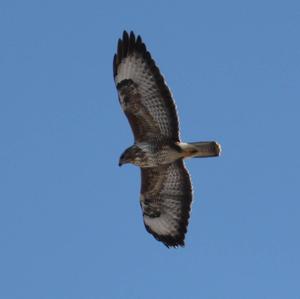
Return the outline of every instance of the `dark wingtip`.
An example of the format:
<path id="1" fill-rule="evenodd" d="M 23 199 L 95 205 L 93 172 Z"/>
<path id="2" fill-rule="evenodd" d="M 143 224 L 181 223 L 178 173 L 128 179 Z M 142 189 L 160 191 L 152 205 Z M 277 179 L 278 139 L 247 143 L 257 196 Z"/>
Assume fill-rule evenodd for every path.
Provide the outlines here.
<path id="1" fill-rule="evenodd" d="M 114 78 L 117 74 L 117 71 L 118 67 L 122 60 L 122 59 L 126 57 L 133 52 L 133 50 L 137 48 L 137 43 L 134 32 L 132 31 L 131 30 L 129 34 L 126 30 L 124 30 L 121 38 L 118 39 L 117 50 L 117 52 L 113 60 L 113 70 Z M 141 43 L 141 39 L 140 37 L 140 41 Z"/>
<path id="2" fill-rule="evenodd" d="M 133 43 L 135 40 L 135 35 L 133 31 L 130 31 L 130 39 Z"/>
<path id="3" fill-rule="evenodd" d="M 123 32 L 123 40 L 128 39 L 128 33 L 125 29 Z"/>
<path id="4" fill-rule="evenodd" d="M 125 30 L 123 33 L 122 44 L 123 54 L 122 52 L 123 56 L 122 56 L 123 58 L 127 57 L 128 52 L 128 48 L 129 38 L 128 34 Z"/>
<path id="5" fill-rule="evenodd" d="M 137 38 L 136 43 L 138 44 L 142 43 L 142 40 L 140 35 L 138 35 Z"/>
<path id="6" fill-rule="evenodd" d="M 149 226 L 145 224 L 145 227 L 148 232 L 153 235 L 155 239 L 161 242 L 168 248 L 175 248 L 184 247 L 185 245 L 185 240 L 184 242 L 185 236 L 185 234 L 186 230 L 182 231 L 179 235 L 173 237 L 173 236 L 160 235 L 154 232 Z"/>
<path id="7" fill-rule="evenodd" d="M 117 55 L 118 59 L 120 57 L 122 57 L 122 41 L 119 37 L 118 41 L 117 50 Z"/>
<path id="8" fill-rule="evenodd" d="M 117 54 L 115 54 L 113 60 L 113 76 L 115 77 L 117 73 L 117 65 L 116 64 Z"/>
<path id="9" fill-rule="evenodd" d="M 164 240 L 164 238 L 160 240 L 158 239 L 160 241 L 168 248 L 176 248 L 185 247 L 185 243 L 183 238 L 182 240 L 182 237 L 177 238 L 179 239 L 173 238 L 165 238 Z"/>

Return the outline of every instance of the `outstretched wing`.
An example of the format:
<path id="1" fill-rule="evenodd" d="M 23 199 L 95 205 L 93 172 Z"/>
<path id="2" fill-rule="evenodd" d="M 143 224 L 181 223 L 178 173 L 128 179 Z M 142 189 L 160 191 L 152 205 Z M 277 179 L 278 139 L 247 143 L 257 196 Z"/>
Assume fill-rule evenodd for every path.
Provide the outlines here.
<path id="1" fill-rule="evenodd" d="M 142 184 L 140 201 L 143 213 L 145 227 L 156 239 L 162 242 L 168 247 L 184 246 L 184 239 L 187 229 L 191 206 L 192 198 L 192 189 L 190 177 L 186 169 L 182 160 L 178 160 L 173 163 L 167 165 L 163 165 L 156 168 L 147 168 L 141 169 Z"/>
<path id="2" fill-rule="evenodd" d="M 152 137 L 160 137 L 167 138 L 173 141 L 179 141 L 179 128 L 176 108 L 169 89 L 165 83 L 164 79 L 142 40 L 140 36 L 136 37 L 132 31 L 129 36 L 124 30 L 123 38 L 118 40 L 118 49 L 113 61 L 113 69 L 114 77 L 119 96 L 120 103 L 130 123 L 136 141 L 142 141 L 147 140 Z"/>

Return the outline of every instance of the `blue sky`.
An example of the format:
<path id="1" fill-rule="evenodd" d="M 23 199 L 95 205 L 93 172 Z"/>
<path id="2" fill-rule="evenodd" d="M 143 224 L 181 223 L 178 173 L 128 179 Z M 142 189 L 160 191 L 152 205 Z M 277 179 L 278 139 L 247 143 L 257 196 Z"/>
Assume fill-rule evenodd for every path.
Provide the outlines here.
<path id="1" fill-rule="evenodd" d="M 300 219 L 299 141 L 300 81 L 300 1 L 294 1 L 77 1 L 4 1 L 0 2 L 0 141 L 0 299 L 27 298 L 83 299 L 106 298 L 247 298 L 300 298 L 300 239 L 299 235 Z M 223 156 L 217 159 L 191 160 L 186 163 L 193 181 L 195 199 L 185 249 L 166 249 L 144 230 L 139 203 L 140 173 L 134 166 L 118 167 L 117 162 L 122 151 L 134 141 L 126 119 L 120 109 L 112 76 L 112 60 L 117 41 L 124 29 L 133 30 L 142 36 L 170 86 L 178 107 L 182 139 L 186 141 L 217 140 L 223 145 Z"/>

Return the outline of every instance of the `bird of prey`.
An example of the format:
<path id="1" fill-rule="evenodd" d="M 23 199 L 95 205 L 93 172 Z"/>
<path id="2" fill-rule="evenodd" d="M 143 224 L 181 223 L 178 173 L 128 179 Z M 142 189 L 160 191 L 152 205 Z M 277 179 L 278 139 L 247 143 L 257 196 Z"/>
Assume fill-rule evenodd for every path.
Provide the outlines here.
<path id="1" fill-rule="evenodd" d="M 188 158 L 209 157 L 219 156 L 220 152 L 220 145 L 213 141 L 204 142 L 184 143 L 180 141 L 178 119 L 175 104 L 170 91 L 159 69 L 155 63 L 140 36 L 136 37 L 132 30 L 129 34 L 124 30 L 122 39 L 119 39 L 116 53 L 113 60 L 113 74 L 121 106 L 128 120 L 134 135 L 134 144 L 123 152 L 119 161 L 119 166 L 129 162 L 141 168 L 141 186 L 140 203 L 143 214 L 144 224 L 148 232 L 168 247 L 184 246 L 184 241 L 189 219 L 192 200 L 192 187 L 190 177 L 182 159 Z"/>

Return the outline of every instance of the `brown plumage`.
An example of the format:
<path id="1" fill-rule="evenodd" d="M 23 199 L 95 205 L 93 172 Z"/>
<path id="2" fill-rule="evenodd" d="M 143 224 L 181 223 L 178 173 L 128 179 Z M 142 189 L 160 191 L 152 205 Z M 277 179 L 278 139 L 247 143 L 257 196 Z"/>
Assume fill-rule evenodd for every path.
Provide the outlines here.
<path id="1" fill-rule="evenodd" d="M 183 246 L 189 220 L 192 198 L 192 187 L 190 177 L 183 163 L 183 158 L 194 157 L 207 157 L 218 156 L 220 152 L 220 147 L 215 141 L 209 142 L 181 143 L 179 136 L 179 127 L 175 104 L 170 91 L 164 79 L 142 40 L 140 36 L 136 38 L 133 32 L 129 34 L 124 30 L 123 38 L 118 40 L 118 47 L 113 62 L 113 72 L 121 106 L 128 119 L 134 135 L 135 141 L 134 145 L 124 151 L 120 158 L 119 165 L 130 163 L 140 166 L 142 182 L 140 200 L 145 227 L 156 239 L 162 242 L 168 247 Z"/>

